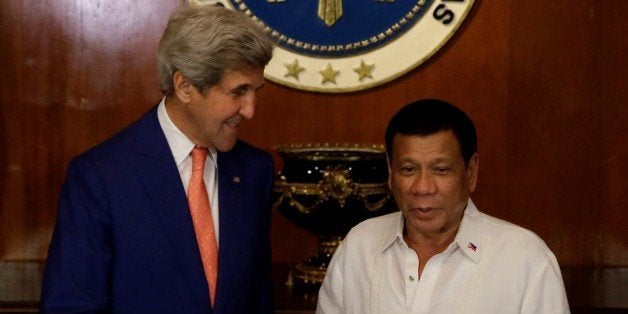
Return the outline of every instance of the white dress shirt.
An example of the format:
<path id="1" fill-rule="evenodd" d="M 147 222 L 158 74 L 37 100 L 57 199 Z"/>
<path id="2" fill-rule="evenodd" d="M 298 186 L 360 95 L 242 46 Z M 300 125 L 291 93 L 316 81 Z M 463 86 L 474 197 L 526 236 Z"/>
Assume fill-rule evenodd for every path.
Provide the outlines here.
<path id="1" fill-rule="evenodd" d="M 190 141 L 172 121 L 168 115 L 165 105 L 165 96 L 158 106 L 157 112 L 160 125 L 164 133 L 176 163 L 186 194 L 187 196 L 188 187 L 192 171 L 192 159 L 190 154 L 195 145 L 194 143 Z M 217 152 L 215 148 L 209 148 L 209 152 L 205 164 L 203 177 L 208 193 L 217 242 L 219 244 L 219 213 L 218 190 L 217 159 Z"/>
<path id="2" fill-rule="evenodd" d="M 432 257 L 427 263 L 420 278 L 418 272 L 419 260 L 415 251 L 408 247 L 403 238 L 404 219 L 400 211 L 364 221 L 351 230 L 334 254 L 319 294 L 317 313 L 383 313 L 387 314 L 394 313 L 488 313 L 569 313 L 568 303 L 559 267 L 554 255 L 540 238 L 532 232 L 515 225 L 479 212 L 470 199 L 454 241 L 444 251 Z"/>

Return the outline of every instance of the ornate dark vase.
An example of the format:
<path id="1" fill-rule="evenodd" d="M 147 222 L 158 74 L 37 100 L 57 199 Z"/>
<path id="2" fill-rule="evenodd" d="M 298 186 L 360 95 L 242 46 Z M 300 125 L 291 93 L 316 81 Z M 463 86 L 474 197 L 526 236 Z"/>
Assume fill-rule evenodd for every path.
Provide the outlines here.
<path id="1" fill-rule="evenodd" d="M 322 283 L 330 259 L 342 239 L 352 227 L 363 220 L 390 212 L 396 209 L 387 186 L 388 172 L 385 151 L 382 145 L 350 144 L 288 144 L 275 147 L 283 161 L 283 168 L 278 174 L 274 183 L 273 208 L 280 212 L 293 223 L 318 237 L 318 254 L 297 265 L 290 275 L 295 284 L 316 288 Z"/>

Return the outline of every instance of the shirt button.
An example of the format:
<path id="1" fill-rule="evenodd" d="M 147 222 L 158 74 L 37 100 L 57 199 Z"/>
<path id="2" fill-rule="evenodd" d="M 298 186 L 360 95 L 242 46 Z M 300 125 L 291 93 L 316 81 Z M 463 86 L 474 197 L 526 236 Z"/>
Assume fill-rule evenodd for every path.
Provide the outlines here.
<path id="1" fill-rule="evenodd" d="M 414 281 L 415 280 L 414 276 L 411 276 L 411 275 L 407 278 L 411 281 Z"/>

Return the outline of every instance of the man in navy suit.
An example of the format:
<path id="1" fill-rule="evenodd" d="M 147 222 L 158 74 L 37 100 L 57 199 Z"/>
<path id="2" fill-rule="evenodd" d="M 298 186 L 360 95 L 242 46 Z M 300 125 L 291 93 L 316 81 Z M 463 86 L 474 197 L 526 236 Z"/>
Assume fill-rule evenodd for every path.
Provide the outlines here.
<path id="1" fill-rule="evenodd" d="M 181 8 L 171 16 L 159 45 L 158 62 L 161 89 L 165 96 L 162 101 L 137 121 L 103 143 L 74 158 L 68 166 L 67 176 L 61 192 L 57 220 L 47 260 L 42 291 L 41 310 L 48 313 L 98 312 L 134 313 L 272 313 L 269 228 L 270 222 L 270 196 L 273 178 L 273 162 L 270 154 L 237 139 L 242 121 L 253 118 L 257 91 L 264 84 L 263 71 L 272 55 L 273 44 L 262 29 L 246 16 L 221 7 L 205 6 Z M 211 215 L 218 244 L 218 270 L 216 289 L 212 291 L 206 278 L 186 195 L 192 170 L 191 152 L 195 146 L 208 149 L 203 176 L 211 207 Z M 215 302 L 210 302 L 210 292 L 215 293 Z"/>

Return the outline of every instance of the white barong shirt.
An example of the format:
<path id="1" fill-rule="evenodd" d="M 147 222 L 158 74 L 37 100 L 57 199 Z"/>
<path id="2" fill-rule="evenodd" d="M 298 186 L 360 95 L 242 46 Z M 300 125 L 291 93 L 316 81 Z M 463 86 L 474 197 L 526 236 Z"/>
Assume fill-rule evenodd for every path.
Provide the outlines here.
<path id="1" fill-rule="evenodd" d="M 403 238 L 404 219 L 400 211 L 364 221 L 350 231 L 334 254 L 319 294 L 317 312 L 322 314 L 345 313 L 383 313 L 387 314 L 404 313 L 456 314 L 461 313 L 503 314 L 514 313 L 570 313 L 559 266 L 554 255 L 540 238 L 531 231 L 480 212 L 470 199 L 454 240 L 445 251 L 434 256 L 427 262 L 420 278 L 418 272 L 419 260 L 415 251 L 408 247 Z"/>

